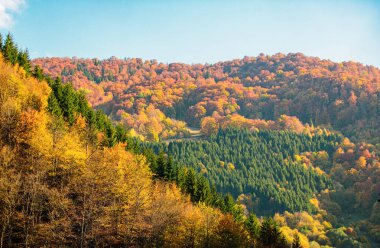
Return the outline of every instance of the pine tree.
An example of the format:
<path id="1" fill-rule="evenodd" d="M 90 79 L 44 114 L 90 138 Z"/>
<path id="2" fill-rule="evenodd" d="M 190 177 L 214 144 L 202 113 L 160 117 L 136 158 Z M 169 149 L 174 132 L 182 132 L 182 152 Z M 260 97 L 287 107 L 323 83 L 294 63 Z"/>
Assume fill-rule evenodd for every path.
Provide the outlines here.
<path id="1" fill-rule="evenodd" d="M 206 178 L 204 176 L 200 175 L 197 179 L 196 184 L 195 201 L 197 202 L 202 201 L 200 202 L 204 202 L 209 198 L 210 194 L 210 190 L 209 185 Z"/>
<path id="2" fill-rule="evenodd" d="M 233 213 L 235 204 L 235 202 L 231 194 L 227 194 L 224 199 L 224 206 L 222 210 L 224 211 L 222 212 L 229 213 Z"/>
<path id="3" fill-rule="evenodd" d="M 171 155 L 169 155 L 167 159 L 165 168 L 164 177 L 166 180 L 171 181 L 174 179 L 174 170 L 173 159 Z"/>
<path id="4" fill-rule="evenodd" d="M 10 33 L 9 32 L 6 38 L 5 43 L 3 46 L 3 47 L 2 51 L 5 58 L 7 60 L 11 63 L 14 64 L 17 62 L 18 55 L 18 51 L 17 46 L 16 46 Z"/>
<path id="5" fill-rule="evenodd" d="M 60 117 L 62 116 L 62 112 L 58 102 L 54 94 L 53 93 L 49 95 L 48 102 L 48 108 L 47 106 L 48 111 L 54 115 L 55 116 Z"/>
<path id="6" fill-rule="evenodd" d="M 195 172 L 193 169 L 189 169 L 186 174 L 185 180 L 184 182 L 185 192 L 189 194 L 191 198 L 192 201 L 195 201 L 196 183 L 196 179 Z"/>
<path id="7" fill-rule="evenodd" d="M 29 53 L 27 49 L 18 53 L 18 58 L 17 58 L 19 65 L 23 67 L 27 75 L 30 75 L 31 64 L 29 56 Z"/>
<path id="8" fill-rule="evenodd" d="M 33 70 L 32 74 L 37 80 L 42 81 L 44 78 L 43 72 L 41 68 L 37 65 L 36 65 Z"/>
<path id="9" fill-rule="evenodd" d="M 166 169 L 165 156 L 163 151 L 160 151 L 156 161 L 156 171 L 155 169 L 156 177 L 162 179 L 163 179 L 165 175 Z"/>
<path id="10" fill-rule="evenodd" d="M 260 233 L 260 237 L 259 239 L 262 245 L 266 246 L 270 246 L 279 247 L 282 242 L 282 235 L 280 230 L 276 222 L 271 218 L 265 218 L 261 226 Z"/>
<path id="11" fill-rule="evenodd" d="M 253 213 L 251 213 L 247 219 L 246 218 L 245 225 L 246 227 L 249 232 L 251 237 L 255 239 L 258 239 L 260 234 L 260 224 L 255 214 Z"/>

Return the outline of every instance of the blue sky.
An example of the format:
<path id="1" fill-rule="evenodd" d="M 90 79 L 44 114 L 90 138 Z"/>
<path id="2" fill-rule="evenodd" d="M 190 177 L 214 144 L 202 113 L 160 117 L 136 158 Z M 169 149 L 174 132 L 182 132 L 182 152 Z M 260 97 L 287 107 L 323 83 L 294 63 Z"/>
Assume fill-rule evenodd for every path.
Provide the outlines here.
<path id="1" fill-rule="evenodd" d="M 145 59 L 156 59 L 161 62 L 211 63 L 249 56 L 256 56 L 260 53 L 268 54 L 298 52 L 339 62 L 351 60 L 380 67 L 380 1 L 361 0 L 353 1 L 348 0 L 292 1 L 280 1 L 196 0 L 191 1 L 179 0 L 137 0 L 133 1 L 109 0 L 105 1 L 87 0 L 0 0 L 0 30 L 3 34 L 10 31 L 21 47 L 28 47 L 32 57 L 60 56 L 65 57 L 107 58 L 111 56 L 123 57 L 137 57 Z"/>

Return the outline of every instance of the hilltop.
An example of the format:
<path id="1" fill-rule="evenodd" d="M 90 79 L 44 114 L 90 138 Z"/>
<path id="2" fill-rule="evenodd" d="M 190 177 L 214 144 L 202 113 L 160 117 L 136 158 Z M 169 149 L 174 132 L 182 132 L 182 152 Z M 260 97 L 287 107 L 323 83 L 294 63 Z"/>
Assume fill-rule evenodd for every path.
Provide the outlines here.
<path id="1" fill-rule="evenodd" d="M 95 107 L 101 109 L 136 133 L 153 140 L 186 135 L 185 124 L 194 127 L 201 127 L 203 121 L 212 120 L 220 125 L 227 122 L 242 126 L 255 127 L 261 124 L 269 125 L 283 115 L 295 116 L 304 124 L 329 127 L 338 130 L 355 141 L 363 141 L 379 143 L 380 123 L 379 111 L 380 69 L 352 62 L 337 63 L 297 53 L 288 55 L 280 54 L 269 56 L 262 54 L 258 56 L 217 63 L 212 65 L 173 63 L 169 64 L 159 63 L 155 60 L 127 59 L 118 59 L 114 57 L 104 60 L 93 59 L 45 58 L 37 59 L 32 62 L 42 67 L 46 73 L 54 77 L 60 76 L 64 82 L 72 82 L 74 87 L 85 91 L 90 102 Z"/>

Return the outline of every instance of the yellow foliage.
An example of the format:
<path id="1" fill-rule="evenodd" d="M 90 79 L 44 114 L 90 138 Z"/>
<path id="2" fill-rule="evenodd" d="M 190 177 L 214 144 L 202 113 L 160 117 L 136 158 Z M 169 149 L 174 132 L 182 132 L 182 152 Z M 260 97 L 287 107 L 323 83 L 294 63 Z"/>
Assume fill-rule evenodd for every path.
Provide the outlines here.
<path id="1" fill-rule="evenodd" d="M 235 168 L 235 166 L 231 163 L 229 162 L 227 165 L 228 170 L 234 170 Z"/>
<path id="2" fill-rule="evenodd" d="M 327 229 L 333 228 L 332 227 L 331 223 L 327 221 L 323 221 L 322 223 L 325 227 Z"/>
<path id="3" fill-rule="evenodd" d="M 319 208 L 319 202 L 317 198 L 313 198 L 309 200 L 312 205 L 314 205 L 318 210 Z"/>
<path id="4" fill-rule="evenodd" d="M 290 227 L 286 226 L 282 226 L 280 229 L 285 238 L 287 242 L 291 244 L 292 243 L 295 236 L 297 235 L 299 236 L 301 245 L 305 248 L 309 248 L 309 241 L 307 237 L 303 234 L 299 232 L 295 229 L 291 229 Z"/>
<path id="5" fill-rule="evenodd" d="M 318 175 L 322 175 L 326 173 L 321 169 L 318 167 L 317 166 L 314 170 Z"/>
<path id="6" fill-rule="evenodd" d="M 358 160 L 356 161 L 356 165 L 361 169 L 365 169 L 366 167 L 367 162 L 365 158 L 366 157 L 360 156 Z"/>

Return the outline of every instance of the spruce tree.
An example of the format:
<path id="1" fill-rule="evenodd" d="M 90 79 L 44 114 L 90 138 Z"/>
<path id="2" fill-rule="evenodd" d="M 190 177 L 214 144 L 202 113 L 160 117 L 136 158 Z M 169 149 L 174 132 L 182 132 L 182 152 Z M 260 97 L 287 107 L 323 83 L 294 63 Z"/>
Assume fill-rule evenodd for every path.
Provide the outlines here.
<path id="1" fill-rule="evenodd" d="M 173 159 L 171 155 L 169 155 L 167 159 L 164 173 L 164 178 L 169 181 L 172 181 L 174 177 L 174 170 Z"/>
<path id="2" fill-rule="evenodd" d="M 54 115 L 55 116 L 60 117 L 62 116 L 62 112 L 58 102 L 54 94 L 52 93 L 51 93 L 48 99 L 48 108 L 47 106 L 48 111 Z"/>
<path id="3" fill-rule="evenodd" d="M 13 64 L 15 64 L 17 61 L 18 55 L 18 51 L 17 46 L 16 46 L 10 33 L 9 32 L 6 38 L 5 43 L 2 50 L 3 52 L 3 54 L 6 60 Z"/>
<path id="4" fill-rule="evenodd" d="M 31 74 L 30 73 L 30 69 L 31 67 L 30 60 L 28 51 L 27 49 L 23 51 L 20 51 L 18 54 L 17 60 L 19 65 L 23 67 L 27 75 Z"/>
<path id="5" fill-rule="evenodd" d="M 204 176 L 200 175 L 197 179 L 196 184 L 195 201 L 197 202 L 199 201 L 204 202 L 209 198 L 210 194 L 210 188 L 206 178 Z"/>
<path id="6" fill-rule="evenodd" d="M 265 218 L 261 226 L 260 233 L 260 239 L 259 237 L 260 242 L 263 246 L 280 247 L 282 247 L 279 245 L 283 242 L 282 237 L 283 237 L 279 228 L 276 222 L 271 218 Z"/>
<path id="7" fill-rule="evenodd" d="M 251 213 L 247 219 L 246 218 L 245 225 L 246 227 L 249 232 L 251 237 L 254 239 L 258 239 L 260 234 L 260 224 L 255 214 L 253 213 Z"/>
<path id="8" fill-rule="evenodd" d="M 229 213 L 233 213 L 235 204 L 235 202 L 231 194 L 227 194 L 224 199 L 224 206 L 222 210 L 224 211 L 222 212 Z"/>
<path id="9" fill-rule="evenodd" d="M 160 151 L 156 161 L 156 166 L 157 166 L 155 171 L 157 179 L 158 178 L 163 179 L 165 175 L 166 169 L 166 165 L 165 161 L 164 152 L 162 151 Z"/>
<path id="10" fill-rule="evenodd" d="M 196 183 L 196 179 L 195 172 L 193 169 L 189 169 L 186 174 L 184 184 L 185 190 L 190 196 L 192 201 L 195 201 Z"/>
<path id="11" fill-rule="evenodd" d="M 41 68 L 38 65 L 34 66 L 34 68 L 32 74 L 37 80 L 42 81 L 44 78 L 43 72 Z"/>

